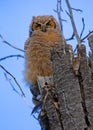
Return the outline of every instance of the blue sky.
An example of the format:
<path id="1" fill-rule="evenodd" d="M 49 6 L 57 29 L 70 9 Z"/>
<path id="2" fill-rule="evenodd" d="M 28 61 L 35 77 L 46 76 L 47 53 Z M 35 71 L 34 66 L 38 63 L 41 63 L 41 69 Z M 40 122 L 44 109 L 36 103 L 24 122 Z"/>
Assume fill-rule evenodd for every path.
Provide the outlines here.
<path id="1" fill-rule="evenodd" d="M 23 49 L 24 47 L 24 43 L 28 36 L 29 29 L 29 25 L 33 16 L 42 15 L 54 15 L 55 18 L 57 18 L 57 14 L 52 10 L 57 8 L 56 7 L 56 0 L 6 0 L 0 0 L 0 32 L 6 40 L 15 46 L 20 48 Z M 0 67 L 0 129 L 3 130 L 40 130 L 40 128 L 38 122 L 32 117 L 34 116 L 30 116 L 31 110 L 20 96 L 15 93 L 12 89 L 10 85 L 6 80 L 4 76 L 4 72 Z M 89 30 L 93 30 L 93 15 L 92 17 L 93 7 L 92 5 L 93 1 L 91 0 L 78 0 L 77 2 L 74 0 L 70 0 L 72 7 L 82 9 L 83 13 L 76 12 L 74 11 L 75 20 L 78 30 L 79 34 L 80 33 L 82 29 L 82 25 L 81 18 L 84 17 L 86 26 L 85 29 L 83 36 L 87 34 Z M 1 66 L 2 65 L 10 72 L 14 75 L 22 87 L 22 88 L 25 93 L 27 99 L 33 108 L 33 105 L 31 99 L 31 95 L 27 86 L 24 80 L 24 73 L 23 75 L 24 67 L 24 59 L 20 58 L 19 59 L 15 58 L 11 58 L 0 62 Z M 8 55 L 15 54 L 19 54 L 24 55 L 24 53 L 17 51 L 1 42 L 1 38 L 0 41 L 0 58 L 1 58 Z M 65 12 L 63 13 L 62 14 L 62 18 L 67 20 L 67 22 L 63 23 L 64 27 L 64 34 L 65 38 L 69 38 L 72 34 L 72 30 L 70 22 L 68 17 Z M 70 41 L 71 45 L 73 45 L 73 49 L 75 47 L 76 43 L 76 41 Z M 11 78 L 13 86 L 18 90 L 20 90 L 18 88 L 12 79 Z M 64 0 L 63 1 L 62 6 L 64 10 L 66 9 L 66 5 L 64 1 Z M 90 48 L 88 48 L 87 39 L 86 41 L 86 42 L 87 50 Z"/>

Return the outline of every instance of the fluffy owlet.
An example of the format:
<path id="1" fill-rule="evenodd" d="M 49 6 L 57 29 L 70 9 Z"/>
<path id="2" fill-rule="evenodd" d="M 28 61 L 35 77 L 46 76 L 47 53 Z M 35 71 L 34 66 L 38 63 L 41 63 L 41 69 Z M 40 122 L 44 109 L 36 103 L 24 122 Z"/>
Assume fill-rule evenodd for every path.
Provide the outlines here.
<path id="1" fill-rule="evenodd" d="M 32 22 L 30 26 L 30 32 L 31 30 L 30 36 L 27 40 L 24 47 L 25 53 L 26 64 L 25 73 L 25 78 L 28 82 L 29 84 L 33 85 L 34 90 L 35 89 L 38 89 L 37 81 L 39 76 L 44 77 L 49 77 L 53 76 L 52 64 L 50 59 L 51 57 L 50 51 L 57 45 L 63 42 L 62 36 L 57 22 L 53 16 L 36 16 L 38 17 L 33 17 Z M 38 93 L 38 91 L 36 95 L 37 97 Z M 35 91 L 34 94 L 35 96 Z"/>

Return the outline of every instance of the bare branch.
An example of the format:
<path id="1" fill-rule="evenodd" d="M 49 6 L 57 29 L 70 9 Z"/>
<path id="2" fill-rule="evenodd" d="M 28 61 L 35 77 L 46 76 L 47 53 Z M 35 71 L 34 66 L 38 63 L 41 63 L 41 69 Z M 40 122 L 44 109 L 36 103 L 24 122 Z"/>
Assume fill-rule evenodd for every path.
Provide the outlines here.
<path id="1" fill-rule="evenodd" d="M 69 17 L 71 17 L 67 10 L 65 11 Z"/>
<path id="2" fill-rule="evenodd" d="M 68 21 L 65 19 L 60 19 L 61 21 L 66 22 Z M 54 9 L 53 10 L 54 12 L 58 14 L 58 11 Z"/>
<path id="3" fill-rule="evenodd" d="M 83 10 L 79 9 L 71 8 L 71 9 L 79 12 L 83 12 Z"/>
<path id="4" fill-rule="evenodd" d="M 17 57 L 17 60 L 20 56 L 20 58 L 24 58 L 25 57 L 19 54 L 17 55 L 11 55 L 1 58 L 0 57 L 0 61 L 10 58 Z"/>
<path id="5" fill-rule="evenodd" d="M 78 45 L 77 45 L 73 52 L 74 52 L 74 56 L 77 49 Z"/>
<path id="6" fill-rule="evenodd" d="M 56 13 L 57 11 L 59 21 L 61 32 L 63 32 L 62 20 L 61 15 L 62 8 L 61 5 L 61 0 L 57 0 L 57 8 Z"/>
<path id="7" fill-rule="evenodd" d="M 74 20 L 72 10 L 70 5 L 69 0 L 65 0 L 68 8 L 71 21 L 74 33 L 77 40 L 79 47 L 81 45 L 81 41 L 78 34 Z"/>
<path id="8" fill-rule="evenodd" d="M 21 87 L 15 77 L 7 70 L 0 64 L 0 66 L 5 72 L 11 76 L 19 88 L 21 92 L 23 97 L 25 97 L 25 95 Z"/>
<path id="9" fill-rule="evenodd" d="M 81 39 L 82 43 L 86 38 L 90 37 L 88 36 L 91 35 L 93 32 L 93 31 L 89 31 L 89 32 L 86 36 Z"/>
<path id="10" fill-rule="evenodd" d="M 20 94 L 15 88 L 12 83 L 10 78 L 8 78 L 6 73 L 4 71 L 4 75 L 6 79 L 9 83 L 11 86 L 14 92 L 15 91 L 19 96 Z"/>
<path id="11" fill-rule="evenodd" d="M 27 106 L 31 109 L 33 109 L 28 101 L 25 96 L 19 93 L 15 88 L 12 83 L 10 78 L 8 78 L 6 73 L 4 73 L 4 75 L 7 81 L 8 81 L 12 88 L 14 92 L 15 92 L 23 99 Z"/>
<path id="12" fill-rule="evenodd" d="M 83 27 L 80 35 L 80 40 L 82 36 L 85 28 L 84 18 L 82 18 Z"/>
<path id="13" fill-rule="evenodd" d="M 14 46 L 4 39 L 2 35 L 0 33 L 0 37 L 2 40 L 2 42 L 8 45 L 13 48 L 22 52 L 23 52 L 25 51 L 21 49 Z"/>
<path id="14" fill-rule="evenodd" d="M 67 22 L 67 20 L 66 19 L 62 19 L 63 22 Z"/>
<path id="15" fill-rule="evenodd" d="M 61 33 L 62 35 L 64 46 L 64 53 L 65 51 L 65 43 L 66 43 L 63 32 L 63 28 L 62 21 L 61 12 L 63 11 L 61 5 L 61 0 L 57 0 L 57 13 L 59 21 Z"/>
<path id="16" fill-rule="evenodd" d="M 57 13 L 57 10 L 53 9 L 54 12 Z"/>
<path id="17" fill-rule="evenodd" d="M 33 109 L 31 113 L 31 115 L 38 112 L 38 110 L 43 106 L 41 105 L 43 104 L 41 100 Z"/>
<path id="18" fill-rule="evenodd" d="M 73 33 L 72 36 L 70 38 L 66 39 L 66 41 L 73 40 L 75 35 L 73 31 Z"/>

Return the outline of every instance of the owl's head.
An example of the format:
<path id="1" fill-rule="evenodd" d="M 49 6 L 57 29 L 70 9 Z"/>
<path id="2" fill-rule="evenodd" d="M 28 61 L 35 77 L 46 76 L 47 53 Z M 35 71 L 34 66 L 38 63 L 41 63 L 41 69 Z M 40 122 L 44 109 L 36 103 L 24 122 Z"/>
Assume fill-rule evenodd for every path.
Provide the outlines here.
<path id="1" fill-rule="evenodd" d="M 33 17 L 32 22 L 30 28 L 31 31 L 36 31 L 39 30 L 37 31 L 47 32 L 49 30 L 54 29 L 58 29 L 59 27 L 57 22 L 53 16 L 36 16 L 38 17 Z"/>

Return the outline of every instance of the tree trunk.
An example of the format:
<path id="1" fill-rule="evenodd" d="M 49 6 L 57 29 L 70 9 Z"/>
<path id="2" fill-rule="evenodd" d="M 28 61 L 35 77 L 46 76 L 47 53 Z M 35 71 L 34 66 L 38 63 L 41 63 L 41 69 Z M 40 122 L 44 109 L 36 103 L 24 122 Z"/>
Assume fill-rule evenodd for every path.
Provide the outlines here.
<path id="1" fill-rule="evenodd" d="M 61 44 L 58 46 L 52 51 L 51 58 L 53 65 L 54 75 L 53 80 L 54 78 L 54 88 L 52 87 L 56 96 L 56 98 L 53 97 L 53 94 L 49 93 L 48 94 L 45 105 L 46 116 L 48 121 L 48 124 L 43 124 L 46 126 L 48 126 L 48 128 L 44 126 L 42 130 L 93 130 L 93 51 L 91 51 L 91 54 L 89 58 L 87 58 L 86 51 L 86 47 L 83 45 L 82 45 L 78 48 L 79 64 L 78 72 L 77 76 L 74 72 L 73 67 L 73 58 L 74 60 L 73 51 L 70 45 L 66 45 L 65 51 L 64 52 L 64 48 Z M 91 49 L 92 50 L 93 45 L 90 45 Z"/>

